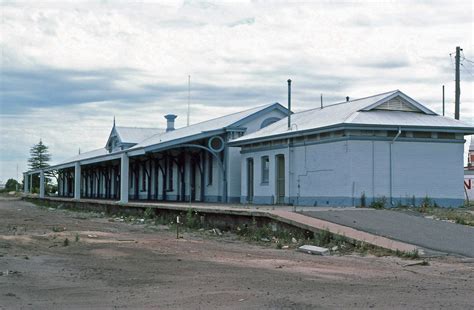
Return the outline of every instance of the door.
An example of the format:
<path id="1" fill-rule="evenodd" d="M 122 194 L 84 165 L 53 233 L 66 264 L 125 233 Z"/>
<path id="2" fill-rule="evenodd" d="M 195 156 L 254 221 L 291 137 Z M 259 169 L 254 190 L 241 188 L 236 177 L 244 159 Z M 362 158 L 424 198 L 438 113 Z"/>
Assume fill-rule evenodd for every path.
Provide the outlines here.
<path id="1" fill-rule="evenodd" d="M 192 159 L 191 160 L 190 181 L 191 200 L 192 201 L 196 201 L 196 162 L 194 158 Z"/>
<path id="2" fill-rule="evenodd" d="M 284 204 L 285 202 L 285 164 L 284 155 L 277 155 L 276 158 L 276 203 L 279 204 Z"/>
<path id="3" fill-rule="evenodd" d="M 248 158 L 247 161 L 247 201 L 248 203 L 252 203 L 253 202 L 254 192 L 254 165 L 253 158 Z"/>

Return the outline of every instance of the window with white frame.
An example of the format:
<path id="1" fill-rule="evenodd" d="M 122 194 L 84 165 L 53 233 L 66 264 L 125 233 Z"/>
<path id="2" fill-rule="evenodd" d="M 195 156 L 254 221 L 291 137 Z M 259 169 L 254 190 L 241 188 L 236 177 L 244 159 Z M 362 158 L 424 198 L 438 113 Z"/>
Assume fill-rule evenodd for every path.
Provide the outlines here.
<path id="1" fill-rule="evenodd" d="M 262 156 L 261 159 L 261 183 L 264 184 L 268 184 L 269 180 L 269 156 Z"/>

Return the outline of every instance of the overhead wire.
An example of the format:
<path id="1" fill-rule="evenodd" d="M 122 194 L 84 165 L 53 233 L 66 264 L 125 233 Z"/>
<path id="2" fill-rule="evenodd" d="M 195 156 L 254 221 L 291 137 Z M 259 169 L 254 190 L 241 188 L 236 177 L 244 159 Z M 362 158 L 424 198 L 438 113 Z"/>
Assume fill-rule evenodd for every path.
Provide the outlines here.
<path id="1" fill-rule="evenodd" d="M 465 65 L 461 63 L 461 66 L 465 69 L 461 71 L 469 72 L 468 73 L 473 76 L 474 76 L 473 72 L 465 66 L 463 66 Z"/>
<path id="2" fill-rule="evenodd" d="M 474 64 L 474 61 L 469 59 L 465 56 L 464 51 L 461 50 L 462 56 L 462 60 L 468 61 L 470 63 Z"/>

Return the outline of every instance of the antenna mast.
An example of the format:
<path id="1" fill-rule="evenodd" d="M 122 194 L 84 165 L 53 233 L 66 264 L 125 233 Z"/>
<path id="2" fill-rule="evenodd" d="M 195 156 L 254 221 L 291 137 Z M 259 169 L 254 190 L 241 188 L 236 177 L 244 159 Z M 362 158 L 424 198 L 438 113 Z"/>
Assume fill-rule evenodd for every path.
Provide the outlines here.
<path id="1" fill-rule="evenodd" d="M 188 75 L 188 98 L 187 115 L 187 126 L 189 126 L 190 120 L 190 75 Z"/>

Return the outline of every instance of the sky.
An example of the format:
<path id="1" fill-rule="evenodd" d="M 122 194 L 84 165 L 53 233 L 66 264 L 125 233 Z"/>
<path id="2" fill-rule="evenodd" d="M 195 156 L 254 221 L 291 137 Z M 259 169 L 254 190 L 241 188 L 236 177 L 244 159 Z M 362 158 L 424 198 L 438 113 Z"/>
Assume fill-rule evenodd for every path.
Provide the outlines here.
<path id="1" fill-rule="evenodd" d="M 188 95 L 188 75 L 191 76 L 191 124 L 256 106 L 276 102 L 286 105 L 287 79 L 292 78 L 292 106 L 295 111 L 318 107 L 321 92 L 327 104 L 343 101 L 346 96 L 356 98 L 399 89 L 441 115 L 442 111 L 442 85 L 446 86 L 446 116 L 454 117 L 454 53 L 457 45 L 463 48 L 461 67 L 461 120 L 474 124 L 474 88 L 473 1 L 144 1 L 26 1 L 20 2 L 0 0 L 1 14 L 0 41 L 1 48 L 0 95 L 0 181 L 18 177 L 19 181 L 27 167 L 29 149 L 41 139 L 49 148 L 53 164 L 84 151 L 104 147 L 115 115 L 117 126 L 166 127 L 164 114 L 177 113 L 176 127 L 185 126 Z"/>

